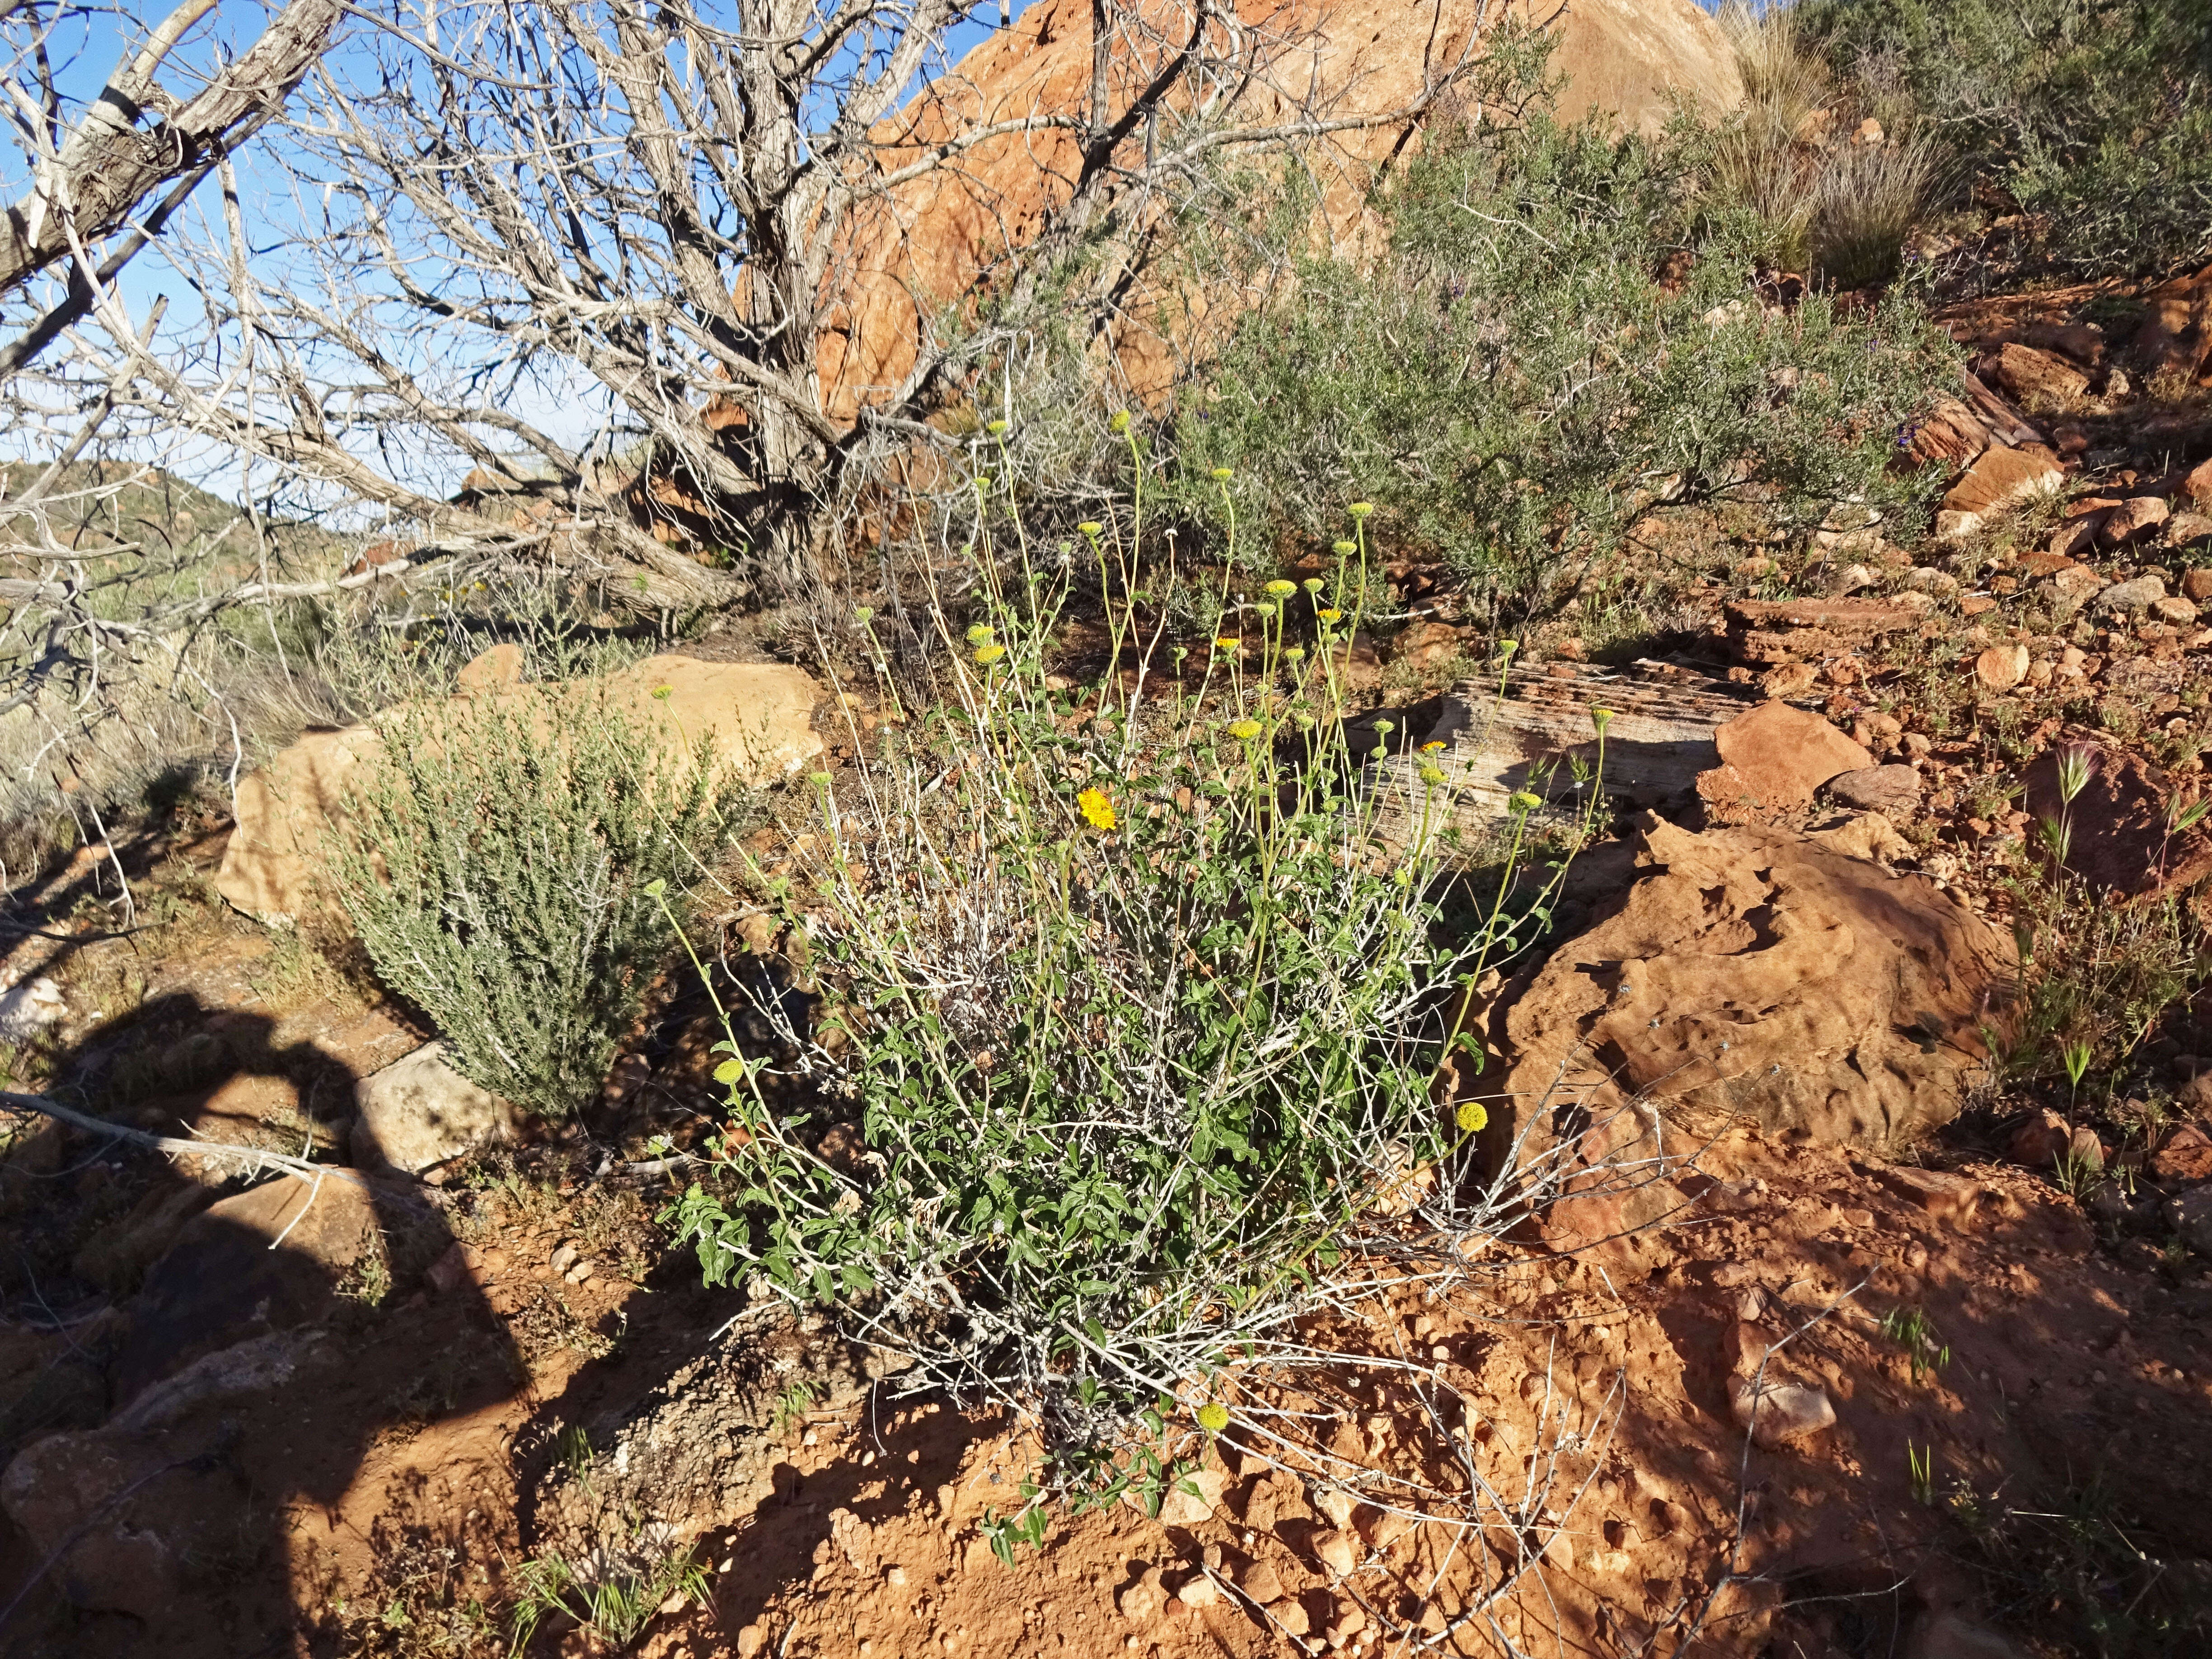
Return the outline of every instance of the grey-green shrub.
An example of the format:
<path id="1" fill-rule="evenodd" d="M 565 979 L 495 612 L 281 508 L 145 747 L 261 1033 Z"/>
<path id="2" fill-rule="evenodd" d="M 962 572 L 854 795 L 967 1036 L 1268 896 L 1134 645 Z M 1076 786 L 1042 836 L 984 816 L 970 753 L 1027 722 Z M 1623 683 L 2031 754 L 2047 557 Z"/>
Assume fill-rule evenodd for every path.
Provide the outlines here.
<path id="1" fill-rule="evenodd" d="M 480 1085 L 546 1116 L 564 1116 L 599 1091 L 653 967 L 670 948 L 664 918 L 647 884 L 660 880 L 686 890 L 734 824 L 738 803 L 703 736 L 688 752 L 671 752 L 596 688 L 579 684 L 399 712 L 383 725 L 386 754 L 347 802 L 347 822 L 331 860 L 338 895 L 380 978 L 431 1016 L 458 1070 Z"/>
<path id="2" fill-rule="evenodd" d="M 1287 292 L 1249 316 L 1176 434 L 1191 477 L 1232 467 L 1245 511 L 1276 514 L 1294 533 L 1320 537 L 1334 505 L 1354 495 L 1374 501 L 1393 548 L 1442 556 L 1508 615 L 1541 610 L 1597 561 L 1620 554 L 1631 527 L 1647 514 L 1732 500 L 1752 501 L 1784 529 L 1817 525 L 1840 498 L 1901 504 L 1929 485 L 1890 469 L 1900 431 L 1930 387 L 1950 378 L 1954 353 L 1911 295 L 1896 294 L 1871 313 L 1848 313 L 1817 292 L 1787 311 L 1770 307 L 1756 288 L 1765 227 L 1754 214 L 1702 198 L 1714 137 L 1680 125 L 1659 140 L 1613 137 L 1594 123 L 1564 127 L 1539 112 L 1522 127 L 1438 134 L 1377 203 L 1391 234 L 1380 258 L 1305 259 Z"/>
<path id="3" fill-rule="evenodd" d="M 1450 1242 L 1475 1212 L 1495 1231 L 1521 1189 L 1485 1191 L 1469 1165 L 1480 1112 L 1437 1103 L 1437 1068 L 1463 1040 L 1455 994 L 1529 939 L 1529 919 L 1449 879 L 1451 786 L 1425 756 L 1409 845 L 1389 840 L 1339 737 L 1346 694 L 1334 659 L 1357 619 L 1357 563 L 1304 587 L 1279 580 L 1247 619 L 1242 654 L 1217 643 L 1181 695 L 1136 698 L 1110 668 L 1079 701 L 1046 667 L 1079 558 L 1063 578 L 989 596 L 992 621 L 961 633 L 934 617 L 953 696 L 872 758 L 826 808 L 824 844 L 805 862 L 806 966 L 824 1001 L 813 1025 L 763 979 L 750 1007 L 774 1040 L 720 1066 L 736 1130 L 710 1152 L 718 1167 L 671 1211 L 713 1283 L 752 1275 L 786 1296 L 831 1306 L 854 1335 L 908 1354 L 906 1379 L 994 1397 L 1042 1426 L 1052 1449 L 1079 1462 L 1110 1451 L 1137 1416 L 1249 1341 L 1279 1354 L 1363 1224 L 1419 1209 L 1418 1235 Z M 1127 610 L 1109 610 L 1116 665 L 1163 675 L 1169 654 Z M 1516 799 L 1509 867 L 1533 838 L 1531 795 Z M 1079 532 L 1110 567 L 1128 545 L 1097 523 Z M 977 536 L 982 568 L 996 568 L 990 536 Z"/>

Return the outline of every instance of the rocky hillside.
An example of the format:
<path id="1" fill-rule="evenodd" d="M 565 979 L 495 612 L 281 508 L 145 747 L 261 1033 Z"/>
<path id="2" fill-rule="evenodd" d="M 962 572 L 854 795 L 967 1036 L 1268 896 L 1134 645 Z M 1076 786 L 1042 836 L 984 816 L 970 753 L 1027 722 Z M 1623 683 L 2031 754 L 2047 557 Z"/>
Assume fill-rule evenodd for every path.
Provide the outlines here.
<path id="1" fill-rule="evenodd" d="M 2162 1659 L 2212 1645 L 2212 270 L 1985 294 L 1921 279 L 1841 291 L 1718 240 L 1608 289 L 1656 308 L 1715 282 L 1659 347 L 1636 321 L 1562 359 L 1594 377 L 1644 345 L 1747 390 L 1704 482 L 1605 449 L 1641 411 L 1556 420 L 1625 508 L 1620 541 L 1579 562 L 1559 481 L 1512 476 L 1534 574 L 1509 597 L 1414 508 L 1335 502 L 1342 540 L 1216 540 L 1201 496 L 1239 508 L 1229 466 L 1146 511 L 1101 485 L 1047 536 L 1026 477 L 977 477 L 959 563 L 884 570 L 818 632 L 726 617 L 615 669 L 512 638 L 216 790 L 179 791 L 0 886 L 0 1656 L 726 1659 L 1480 1655 L 1522 1659 Z M 908 204 L 928 234 L 884 243 L 846 383 L 897 374 L 915 314 L 892 274 L 970 273 L 1056 184 L 1058 139 L 978 149 L 968 185 Z M 1650 127 L 1671 92 L 1732 107 L 1742 71 L 1687 0 L 1603 0 L 1566 16 L 1567 100 Z M 1086 10 L 1038 4 L 938 86 L 916 125 L 1066 101 L 1089 64 Z M 1351 7 L 1316 71 L 1370 105 L 1401 95 L 1423 52 L 1485 14 Z M 1740 434 L 1802 406 L 1804 448 L 1868 447 L 1878 496 L 1765 477 Z M 1833 385 L 1896 342 L 1942 374 L 1893 434 Z M 1870 167 L 1890 140 L 1822 106 L 1790 165 Z M 1648 184 L 1627 146 L 1540 153 L 1541 183 Z M 1941 262 L 1996 225 L 1917 226 L 1917 257 Z M 1769 368 L 1758 350 L 1818 333 L 1826 369 Z M 1106 428 L 1153 489 L 1127 409 Z"/>

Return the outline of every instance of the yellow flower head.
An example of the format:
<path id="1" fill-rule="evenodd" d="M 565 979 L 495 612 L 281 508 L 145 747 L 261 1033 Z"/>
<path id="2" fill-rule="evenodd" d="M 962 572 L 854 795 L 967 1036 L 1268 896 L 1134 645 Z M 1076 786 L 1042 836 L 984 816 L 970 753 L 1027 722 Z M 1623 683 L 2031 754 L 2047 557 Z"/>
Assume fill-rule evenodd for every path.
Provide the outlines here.
<path id="1" fill-rule="evenodd" d="M 1116 825 L 1115 810 L 1110 798 L 1103 791 L 1096 787 L 1086 787 L 1077 795 L 1077 805 L 1085 818 L 1094 829 L 1103 831 L 1112 830 Z"/>
<path id="2" fill-rule="evenodd" d="M 1003 419 L 997 419 L 988 422 L 987 432 L 992 435 L 1001 434 L 1008 429 L 1009 422 Z"/>
<path id="3" fill-rule="evenodd" d="M 1309 594 L 1316 594 L 1322 591 L 1325 584 L 1322 579 L 1318 577 L 1310 577 L 1304 580 L 1303 586 Z"/>
<path id="4" fill-rule="evenodd" d="M 722 1061 L 714 1071 L 714 1080 L 726 1085 L 732 1085 L 742 1079 L 744 1068 L 741 1061 L 734 1058 Z"/>
<path id="5" fill-rule="evenodd" d="M 1224 635 L 1216 638 L 1213 642 L 1217 648 L 1225 651 L 1233 651 L 1240 647 L 1242 641 L 1238 637 Z"/>
<path id="6" fill-rule="evenodd" d="M 1332 550 L 1340 556 L 1346 556 L 1354 553 L 1358 550 L 1356 542 L 1347 539 L 1340 538 L 1332 543 Z"/>
<path id="7" fill-rule="evenodd" d="M 1348 512 L 1356 520 L 1363 520 L 1370 515 L 1375 509 L 1371 503 L 1364 501 L 1356 501 L 1349 505 Z"/>
<path id="8" fill-rule="evenodd" d="M 1216 467 L 1212 470 L 1211 477 L 1217 482 L 1226 482 L 1233 477 L 1233 470 L 1227 467 Z"/>
<path id="9" fill-rule="evenodd" d="M 1195 1414 L 1198 1425 L 1208 1434 L 1218 1435 L 1227 1428 L 1229 1422 L 1229 1414 L 1225 1407 L 1218 1402 L 1209 1402 L 1199 1408 Z"/>
<path id="10" fill-rule="evenodd" d="M 672 695 L 672 686 L 664 684 L 655 688 L 650 694 L 654 700 L 665 702 L 668 701 Z"/>
<path id="11" fill-rule="evenodd" d="M 1443 740 L 1431 740 L 1421 745 L 1422 753 L 1433 754 L 1442 751 L 1447 745 Z"/>
<path id="12" fill-rule="evenodd" d="M 1480 1131 L 1488 1124 L 1486 1109 L 1478 1102 L 1469 1101 L 1460 1103 L 1455 1114 L 1455 1120 L 1459 1127 L 1464 1132 L 1471 1133 Z"/>
<path id="13" fill-rule="evenodd" d="M 872 621 L 874 612 L 872 607 L 856 607 L 854 612 L 854 621 L 864 626 Z"/>
<path id="14" fill-rule="evenodd" d="M 1088 538 L 1095 538 L 1102 533 L 1103 526 L 1101 522 L 1095 520 L 1086 520 L 1079 523 L 1077 526 L 1079 532 Z"/>
<path id="15" fill-rule="evenodd" d="M 1297 591 L 1297 584 L 1289 580 L 1278 579 L 1267 583 L 1265 590 L 1267 593 L 1279 599 L 1291 596 Z"/>
<path id="16" fill-rule="evenodd" d="M 1594 726 L 1601 736 L 1605 732 L 1613 715 L 1613 710 L 1602 707 L 1595 707 L 1591 712 Z"/>
<path id="17" fill-rule="evenodd" d="M 1340 619 L 1341 614 L 1340 610 L 1333 607 L 1316 610 L 1317 618 L 1325 623 L 1334 623 Z"/>
<path id="18" fill-rule="evenodd" d="M 1230 735 L 1244 741 L 1249 741 L 1257 738 L 1261 734 L 1263 728 L 1259 721 L 1246 718 L 1231 724 L 1227 728 Z"/>
<path id="19" fill-rule="evenodd" d="M 973 654 L 974 659 L 977 664 L 988 666 L 999 661 L 1006 655 L 1005 646 L 992 642 L 977 648 Z"/>
<path id="20" fill-rule="evenodd" d="M 971 646 L 979 647 L 991 642 L 996 635 L 993 626 L 979 623 L 969 627 L 966 631 L 966 639 Z"/>
<path id="21" fill-rule="evenodd" d="M 1109 422 L 1110 429 L 1116 434 L 1125 434 L 1129 428 L 1131 422 L 1131 416 L 1127 410 L 1115 411 Z"/>
<path id="22" fill-rule="evenodd" d="M 1419 775 L 1423 782 L 1431 787 L 1441 786 L 1446 781 L 1446 775 L 1432 763 L 1424 763 L 1419 769 Z"/>
<path id="23" fill-rule="evenodd" d="M 1510 797 L 1509 806 L 1517 813 L 1526 814 L 1533 811 L 1542 805 L 1540 798 L 1533 793 L 1525 791 L 1516 793 Z"/>

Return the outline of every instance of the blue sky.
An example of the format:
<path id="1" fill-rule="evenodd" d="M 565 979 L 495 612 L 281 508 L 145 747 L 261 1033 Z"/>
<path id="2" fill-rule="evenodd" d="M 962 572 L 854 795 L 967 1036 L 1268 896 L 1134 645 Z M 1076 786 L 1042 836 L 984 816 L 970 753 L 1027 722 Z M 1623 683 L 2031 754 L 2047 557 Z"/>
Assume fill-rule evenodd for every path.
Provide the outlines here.
<path id="1" fill-rule="evenodd" d="M 153 7 L 126 5 L 73 17 L 49 36 L 48 48 L 68 113 L 73 119 L 172 9 L 166 2 Z M 225 0 L 195 25 L 167 60 L 157 78 L 172 93 L 188 99 L 219 63 L 252 46 L 282 0 Z M 265 141 L 257 141 L 236 159 L 249 241 L 274 242 L 284 228 L 284 208 L 294 182 L 266 159 Z M 580 442 L 605 416 L 597 386 L 580 375 L 573 386 L 539 386 L 520 392 L 515 412 L 545 426 L 564 441 Z M 173 295 L 172 320 L 181 321 L 190 307 L 186 279 L 158 244 L 140 255 L 122 277 L 122 290 L 131 313 L 143 317 L 160 294 Z M 370 70 L 371 58 L 361 45 L 370 25 L 349 17 L 325 65 L 342 83 L 353 71 Z M 197 239 L 208 240 L 222 204 L 212 179 L 202 185 L 181 217 L 192 221 Z M 10 174 L 4 183 L 11 199 L 21 199 L 28 183 L 25 150 L 11 145 L 0 161 Z M 953 61 L 994 32 L 988 23 L 970 23 L 958 27 L 947 43 Z M 458 481 L 426 478 L 415 481 L 443 490 Z M 706 0 L 702 8 L 710 18 L 727 9 Z M 1020 15 L 1031 0 L 1012 0 L 1012 13 Z M 218 477 L 201 480 L 220 489 Z"/>

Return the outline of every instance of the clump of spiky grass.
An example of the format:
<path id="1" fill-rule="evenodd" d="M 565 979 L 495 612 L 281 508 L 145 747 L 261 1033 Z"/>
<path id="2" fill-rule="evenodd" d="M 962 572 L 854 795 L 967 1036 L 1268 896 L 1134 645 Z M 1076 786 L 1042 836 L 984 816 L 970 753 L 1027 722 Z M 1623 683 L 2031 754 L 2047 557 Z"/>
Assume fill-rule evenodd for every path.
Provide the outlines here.
<path id="1" fill-rule="evenodd" d="M 1913 134 L 1875 143 L 1845 143 L 1829 152 L 1819 173 L 1810 219 L 1812 264 L 1822 280 L 1839 289 L 1862 288 L 1893 278 L 1899 268 L 1905 240 L 1939 191 L 1945 166 L 1942 148 L 1923 134 Z"/>
<path id="2" fill-rule="evenodd" d="M 1731 0 L 1717 15 L 1737 62 L 1746 94 L 1744 110 L 1711 141 L 1711 181 L 1719 199 L 1750 211 L 1759 225 L 1765 258 L 1778 268 L 1808 272 L 1832 288 L 1859 289 L 1891 279 L 1899 269 L 1905 240 L 1943 185 L 1946 161 L 1942 146 L 1927 131 L 1896 131 L 1870 143 L 1844 134 L 1845 108 L 1864 88 L 1839 94 L 1826 65 L 1802 33 L 1793 8 L 1778 4 L 1755 9 L 1742 0 Z M 1892 126 L 1905 118 L 1897 110 Z"/>

